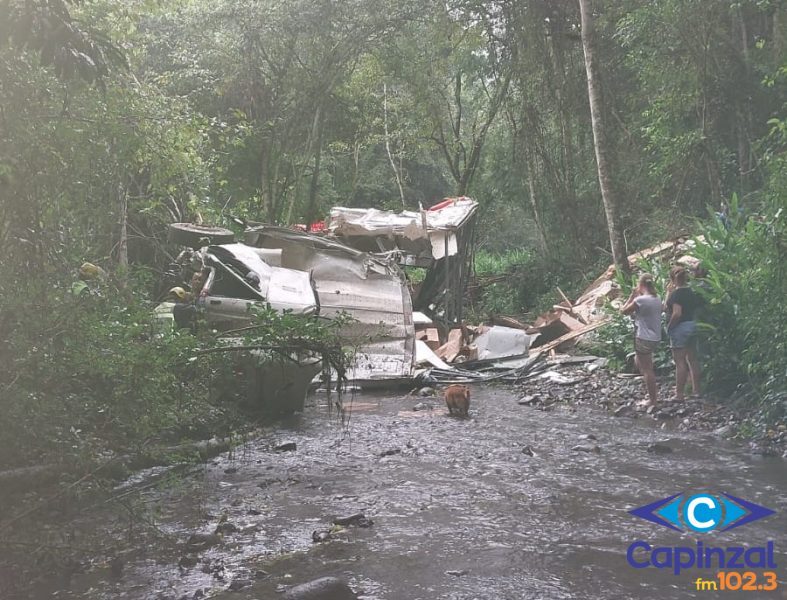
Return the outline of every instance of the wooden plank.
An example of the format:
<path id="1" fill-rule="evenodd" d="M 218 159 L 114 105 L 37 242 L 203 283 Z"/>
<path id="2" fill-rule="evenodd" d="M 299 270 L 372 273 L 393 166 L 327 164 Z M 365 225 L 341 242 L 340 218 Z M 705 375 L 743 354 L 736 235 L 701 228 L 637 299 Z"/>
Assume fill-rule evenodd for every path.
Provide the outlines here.
<path id="1" fill-rule="evenodd" d="M 568 314 L 573 318 L 579 321 L 583 324 L 588 324 L 588 322 L 580 315 L 573 311 L 573 307 L 569 308 L 561 304 L 562 305 L 553 305 L 553 309 L 561 311 Z"/>
<path id="2" fill-rule="evenodd" d="M 612 319 L 606 318 L 603 319 L 584 326 L 580 329 L 570 332 L 542 346 L 534 348 L 530 351 L 530 355 L 532 356 L 547 352 L 559 346 L 563 343 L 579 337 L 584 334 L 594 330 L 608 323 Z"/>
<path id="3" fill-rule="evenodd" d="M 580 329 L 586 325 L 582 323 L 568 314 L 562 313 L 560 316 L 560 320 L 569 330 L 574 331 Z"/>
<path id="4" fill-rule="evenodd" d="M 558 288 L 557 286 L 557 290 L 564 302 L 566 302 L 568 306 L 569 307 L 573 306 L 573 304 L 564 293 L 559 286 Z"/>
<path id="5" fill-rule="evenodd" d="M 432 351 L 436 351 L 440 346 L 439 332 L 437 328 L 428 328 L 422 331 L 426 335 L 422 338 L 425 343 Z"/>
<path id="6" fill-rule="evenodd" d="M 438 348 L 435 352 L 439 357 L 447 362 L 451 362 L 455 359 L 462 349 L 463 343 L 462 330 L 458 328 L 449 331 L 447 342 Z"/>
<path id="7" fill-rule="evenodd" d="M 511 328 L 526 330 L 529 327 L 516 319 L 512 317 L 498 315 L 492 317 L 492 321 L 494 325 L 498 325 Z"/>

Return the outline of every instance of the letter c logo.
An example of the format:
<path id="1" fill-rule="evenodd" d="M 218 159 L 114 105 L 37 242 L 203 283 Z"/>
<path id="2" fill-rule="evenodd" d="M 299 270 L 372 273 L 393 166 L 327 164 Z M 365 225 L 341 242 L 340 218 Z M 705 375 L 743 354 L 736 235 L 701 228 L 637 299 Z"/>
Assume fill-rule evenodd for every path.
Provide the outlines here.
<path id="1" fill-rule="evenodd" d="M 721 504 L 712 496 L 704 494 L 691 496 L 685 505 L 684 512 L 686 523 L 692 530 L 700 532 L 705 532 L 713 530 L 721 521 Z"/>

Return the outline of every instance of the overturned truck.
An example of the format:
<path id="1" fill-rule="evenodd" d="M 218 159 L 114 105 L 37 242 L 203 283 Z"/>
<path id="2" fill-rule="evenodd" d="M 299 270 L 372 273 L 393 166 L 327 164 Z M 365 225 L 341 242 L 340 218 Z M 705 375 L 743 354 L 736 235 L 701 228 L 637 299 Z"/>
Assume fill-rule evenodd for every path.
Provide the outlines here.
<path id="1" fill-rule="evenodd" d="M 344 343 L 355 351 L 355 360 L 346 378 L 363 387 L 411 382 L 415 373 L 416 353 L 413 296 L 418 309 L 450 325 L 461 320 L 462 298 L 472 262 L 472 248 L 476 203 L 468 198 L 448 199 L 426 211 L 393 213 L 371 209 L 333 208 L 327 233 L 317 235 L 275 226 L 256 224 L 245 228 L 243 243 L 236 243 L 231 232 L 223 229 L 215 240 L 211 228 L 173 223 L 171 240 L 189 247 L 179 256 L 180 270 L 178 281 L 189 282 L 193 302 L 184 309 L 199 312 L 214 329 L 232 332 L 250 323 L 254 306 L 268 305 L 277 310 L 330 318 L 346 313 L 351 320 L 339 333 Z M 289 412 L 302 408 L 304 396 L 319 367 L 316 360 L 300 357 L 296 361 L 268 363 L 253 353 L 246 358 L 247 395 L 274 412 Z M 427 269 L 422 282 L 411 288 L 402 266 Z M 173 306 L 173 311 L 184 310 L 183 306 Z"/>

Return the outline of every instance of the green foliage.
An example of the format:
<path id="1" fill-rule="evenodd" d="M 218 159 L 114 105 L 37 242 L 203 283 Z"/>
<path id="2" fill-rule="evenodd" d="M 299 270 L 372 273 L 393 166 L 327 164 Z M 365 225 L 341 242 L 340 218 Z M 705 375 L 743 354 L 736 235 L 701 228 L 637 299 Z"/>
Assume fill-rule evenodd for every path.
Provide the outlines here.
<path id="1" fill-rule="evenodd" d="M 476 253 L 474 265 L 476 274 L 482 275 L 507 272 L 512 270 L 521 265 L 526 265 L 532 261 L 532 253 L 524 249 L 519 248 L 503 253 L 493 253 L 481 250 Z"/>
<path id="2" fill-rule="evenodd" d="M 0 358 L 7 367 L 1 377 L 3 421 L 16 426 L 0 428 L 0 448 L 3 466 L 42 462 L 64 454 L 87 458 L 135 451 L 144 446 L 157 443 L 177 443 L 183 437 L 208 437 L 242 427 L 247 419 L 240 414 L 242 387 L 234 370 L 239 350 L 202 324 L 194 335 L 187 330 L 165 331 L 155 317 L 152 304 L 144 299 L 142 278 L 133 273 L 128 289 L 122 290 L 112 280 L 80 290 L 64 277 L 29 282 L 24 289 L 2 286 L 4 301 Z M 244 347 L 263 349 L 260 360 L 294 360 L 300 357 L 320 356 L 342 382 L 354 351 L 351 342 L 337 334 L 352 321 L 345 314 L 329 321 L 263 308 L 254 317 L 255 324 L 237 333 Z"/>
<path id="3" fill-rule="evenodd" d="M 102 32 L 92 28 L 84 22 L 72 16 L 71 11 L 79 4 L 79 0 L 33 0 L 22 2 L 11 0 L 1 0 L 0 5 L 0 48 L 9 43 L 18 48 L 32 51 L 37 54 L 41 65 L 47 67 L 51 65 L 59 78 L 66 81 L 77 78 L 90 83 L 96 82 L 102 88 L 111 66 L 127 67 L 127 63 L 121 49 Z"/>
<path id="4" fill-rule="evenodd" d="M 266 351 L 271 355 L 290 360 L 292 356 L 316 355 L 322 358 L 325 367 L 331 369 L 337 374 L 340 385 L 346 382 L 345 374 L 353 360 L 356 349 L 343 333 L 355 320 L 348 314 L 341 313 L 330 319 L 310 317 L 294 314 L 290 311 L 278 312 L 268 306 L 254 309 L 254 325 L 243 329 L 244 345 L 251 347 L 257 347 Z"/>
<path id="5" fill-rule="evenodd" d="M 741 211 L 736 197 L 731 201 L 728 227 L 719 219 L 714 219 L 703 231 L 704 240 L 698 240 L 695 252 L 709 272 L 703 287 L 699 288 L 708 302 L 703 330 L 707 340 L 708 353 L 707 360 L 709 380 L 719 389 L 729 393 L 738 388 L 752 391 L 755 397 L 777 413 L 784 414 L 787 388 L 787 373 L 784 362 L 787 351 L 787 313 L 783 310 L 787 284 L 786 258 L 787 254 L 787 199 L 782 188 L 771 190 L 758 215 Z M 774 167 L 782 167 L 779 161 Z"/>
<path id="6" fill-rule="evenodd" d="M 5 421 L 15 427 L 0 427 L 0 443 L 4 465 L 35 463 L 64 455 L 92 457 L 111 452 L 123 453 L 153 441 L 175 442 L 191 433 L 209 434 L 229 425 L 227 407 L 210 405 L 209 394 L 214 378 L 231 366 L 225 357 L 213 356 L 198 363 L 192 359 L 200 341 L 186 332 L 162 332 L 150 305 L 133 287 L 123 292 L 111 281 L 93 287 L 95 291 L 75 295 L 67 277 L 54 277 L 46 280 L 34 279 L 23 287 L 3 285 L 4 309 L 2 319 L 2 362 L 7 366 L 2 376 L 2 410 Z"/>

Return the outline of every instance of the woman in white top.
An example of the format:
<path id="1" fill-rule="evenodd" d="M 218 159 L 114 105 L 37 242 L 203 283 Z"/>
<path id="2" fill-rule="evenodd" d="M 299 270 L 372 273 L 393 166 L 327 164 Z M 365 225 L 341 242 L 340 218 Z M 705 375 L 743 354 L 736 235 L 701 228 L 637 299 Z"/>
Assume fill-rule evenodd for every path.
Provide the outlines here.
<path id="1" fill-rule="evenodd" d="M 657 294 L 652 275 L 646 273 L 641 275 L 636 286 L 620 311 L 625 315 L 634 315 L 635 325 L 635 361 L 638 369 L 643 376 L 649 398 L 644 405 L 655 405 L 657 398 L 657 388 L 653 360 L 653 354 L 661 342 L 661 325 L 662 303 Z"/>

